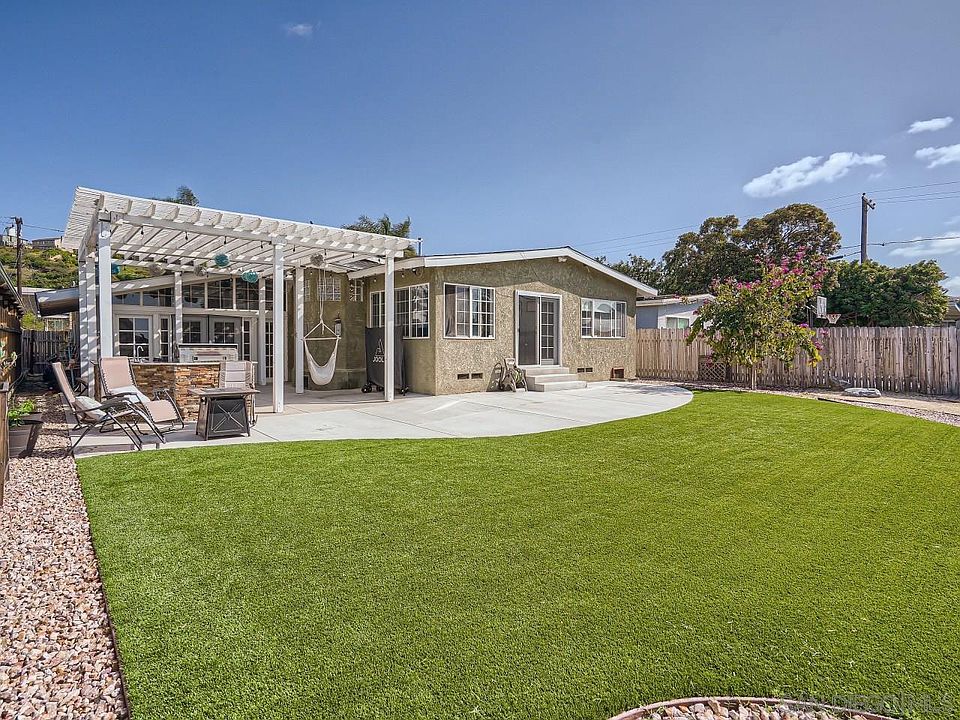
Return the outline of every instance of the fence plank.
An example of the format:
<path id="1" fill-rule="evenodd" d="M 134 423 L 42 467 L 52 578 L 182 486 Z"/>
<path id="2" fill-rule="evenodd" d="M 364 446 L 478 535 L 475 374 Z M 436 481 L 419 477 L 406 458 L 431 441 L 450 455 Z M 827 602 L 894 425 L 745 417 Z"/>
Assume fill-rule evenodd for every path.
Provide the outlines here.
<path id="1" fill-rule="evenodd" d="M 766 360 L 758 367 L 758 385 L 769 387 L 829 387 L 831 376 L 858 386 L 876 387 L 887 392 L 903 392 L 960 397 L 960 327 L 838 328 L 820 328 L 816 336 L 823 345 L 822 362 L 814 369 L 799 356 L 789 365 L 776 360 Z M 643 378 L 682 381 L 696 380 L 700 377 L 701 367 L 700 358 L 711 354 L 709 347 L 700 337 L 687 345 L 686 338 L 689 331 L 684 329 L 638 329 L 637 334 L 637 376 Z M 744 367 L 731 367 L 727 373 L 731 381 L 742 384 L 749 382 L 749 370 Z"/>

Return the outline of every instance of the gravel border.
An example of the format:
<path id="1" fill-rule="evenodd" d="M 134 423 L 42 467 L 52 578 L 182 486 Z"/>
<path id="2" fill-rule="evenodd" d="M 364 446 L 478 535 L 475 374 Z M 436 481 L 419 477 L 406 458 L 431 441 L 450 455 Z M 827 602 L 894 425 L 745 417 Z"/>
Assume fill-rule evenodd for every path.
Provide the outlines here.
<path id="1" fill-rule="evenodd" d="M 894 720 L 888 716 L 825 704 L 774 698 L 721 696 L 680 699 L 656 703 L 620 713 L 609 720 Z"/>
<path id="2" fill-rule="evenodd" d="M 44 424 L 33 457 L 12 461 L 0 521 L 0 719 L 92 718 L 114 720 L 129 717 L 127 699 L 104 592 L 74 459 L 68 452 L 67 424 L 57 395 L 33 396 L 43 412 Z"/>

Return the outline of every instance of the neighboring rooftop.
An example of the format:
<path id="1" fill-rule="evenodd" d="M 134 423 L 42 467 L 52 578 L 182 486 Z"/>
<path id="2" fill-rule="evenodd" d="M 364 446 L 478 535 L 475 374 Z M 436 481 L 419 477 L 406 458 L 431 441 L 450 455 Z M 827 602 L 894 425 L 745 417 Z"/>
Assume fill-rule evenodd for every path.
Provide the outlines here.
<path id="1" fill-rule="evenodd" d="M 713 295 L 709 293 L 701 293 L 703 294 L 681 295 L 671 295 L 659 296 L 654 298 L 638 299 L 637 306 L 656 306 L 663 305 L 684 304 L 701 303 L 705 301 L 714 299 Z"/>

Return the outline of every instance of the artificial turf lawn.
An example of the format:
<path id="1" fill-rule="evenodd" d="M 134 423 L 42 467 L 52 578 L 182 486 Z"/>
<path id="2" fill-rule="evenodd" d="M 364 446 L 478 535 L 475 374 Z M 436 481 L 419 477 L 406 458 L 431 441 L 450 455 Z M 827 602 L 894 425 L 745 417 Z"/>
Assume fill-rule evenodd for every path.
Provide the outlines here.
<path id="1" fill-rule="evenodd" d="M 797 696 L 900 695 L 912 700 L 960 694 L 960 428 L 850 406 L 758 394 L 704 393 L 675 411 L 591 427 L 509 438 L 454 440 L 345 441 L 242 445 L 82 459 L 79 468 L 136 717 L 351 718 L 605 718 L 623 709 L 663 699 L 705 694 Z"/>

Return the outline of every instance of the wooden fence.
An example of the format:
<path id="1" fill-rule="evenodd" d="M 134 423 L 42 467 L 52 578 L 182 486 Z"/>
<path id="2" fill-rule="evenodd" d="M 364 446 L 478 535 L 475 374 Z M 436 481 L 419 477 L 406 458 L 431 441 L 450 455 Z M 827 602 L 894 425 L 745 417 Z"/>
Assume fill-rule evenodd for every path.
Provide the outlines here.
<path id="1" fill-rule="evenodd" d="M 765 387 L 822 388 L 829 387 L 831 377 L 859 386 L 876 387 L 883 391 L 952 396 L 960 396 L 960 329 L 952 327 L 935 327 L 860 328 L 856 327 L 824 328 L 817 331 L 818 340 L 823 344 L 823 361 L 813 368 L 800 358 L 789 366 L 774 360 L 764 362 L 758 369 L 758 384 Z M 713 364 L 709 346 L 699 338 L 691 344 L 686 343 L 687 329 L 639 329 L 637 333 L 637 375 L 642 378 L 682 381 L 723 380 L 739 384 L 749 384 L 749 369 L 740 366 L 726 367 Z"/>
<path id="2" fill-rule="evenodd" d="M 64 356 L 73 339 L 73 330 L 24 330 L 21 341 L 24 368 L 30 373 L 41 373 L 44 366 L 51 358 Z"/>

